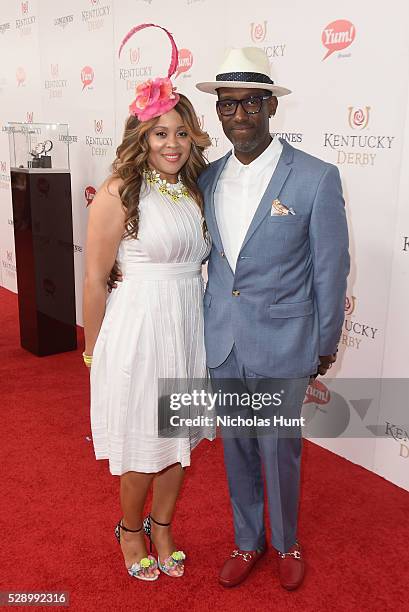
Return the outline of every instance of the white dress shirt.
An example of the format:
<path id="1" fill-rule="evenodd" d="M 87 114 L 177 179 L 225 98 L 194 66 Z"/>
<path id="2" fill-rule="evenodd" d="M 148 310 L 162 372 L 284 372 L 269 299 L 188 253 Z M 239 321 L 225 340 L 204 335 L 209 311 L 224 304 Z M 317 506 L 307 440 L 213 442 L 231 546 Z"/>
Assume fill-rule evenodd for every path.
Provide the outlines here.
<path id="1" fill-rule="evenodd" d="M 246 234 L 261 199 L 276 168 L 283 147 L 278 138 L 274 137 L 270 144 L 261 155 L 248 165 L 242 164 L 232 152 L 219 178 L 215 192 L 215 213 L 219 231 L 225 255 L 233 271 L 235 271 L 237 259 Z"/>

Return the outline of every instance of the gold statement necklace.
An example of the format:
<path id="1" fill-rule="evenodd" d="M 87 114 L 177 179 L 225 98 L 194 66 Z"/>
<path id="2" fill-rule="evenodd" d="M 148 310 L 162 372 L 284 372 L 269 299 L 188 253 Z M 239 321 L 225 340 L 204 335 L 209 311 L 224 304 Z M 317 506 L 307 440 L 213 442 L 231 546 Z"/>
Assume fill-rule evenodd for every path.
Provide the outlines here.
<path id="1" fill-rule="evenodd" d="M 145 170 L 143 174 L 146 181 L 149 185 L 155 184 L 157 187 L 160 193 L 167 195 L 176 203 L 181 197 L 185 197 L 189 196 L 189 192 L 181 180 L 180 175 L 178 177 L 178 182 L 175 184 L 170 183 L 160 177 L 160 173 L 155 170 Z"/>

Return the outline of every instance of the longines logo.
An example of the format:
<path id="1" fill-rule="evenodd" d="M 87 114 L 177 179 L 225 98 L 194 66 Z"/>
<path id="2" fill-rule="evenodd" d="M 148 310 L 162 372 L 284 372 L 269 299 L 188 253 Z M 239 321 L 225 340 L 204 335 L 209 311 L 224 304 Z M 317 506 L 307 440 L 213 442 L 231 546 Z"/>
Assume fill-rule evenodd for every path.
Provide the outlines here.
<path id="1" fill-rule="evenodd" d="M 272 132 L 271 135 L 282 139 L 290 143 L 301 143 L 303 140 L 303 135 L 302 133 L 288 132 Z"/>
<path id="2" fill-rule="evenodd" d="M 370 109 L 371 107 L 367 106 L 362 108 L 350 107 L 348 109 L 349 114 L 348 115 L 348 120 L 349 124 L 352 129 L 363 130 L 368 126 L 369 121 Z"/>
<path id="3" fill-rule="evenodd" d="M 78 141 L 78 136 L 72 135 L 66 135 L 60 134 L 59 137 L 59 141 L 62 142 L 70 144 L 73 143 L 77 143 Z"/>
<path id="4" fill-rule="evenodd" d="M 2 265 L 4 270 L 12 275 L 14 275 L 16 271 L 16 267 L 14 261 L 13 251 L 6 250 L 6 259 L 2 259 Z"/>
<path id="5" fill-rule="evenodd" d="M 88 136 L 88 134 L 85 138 L 85 144 L 91 148 L 91 156 L 99 156 L 103 157 L 107 155 L 109 148 L 113 146 L 113 138 L 105 136 Z M 103 123 L 103 119 L 95 119 L 94 122 L 94 133 L 101 135 L 104 133 Z"/>
<path id="6" fill-rule="evenodd" d="M 7 31 L 11 29 L 11 23 L 9 22 L 4 23 L 0 24 L 0 34 L 4 34 Z"/>
<path id="7" fill-rule="evenodd" d="M 324 60 L 337 51 L 341 51 L 347 48 L 354 42 L 356 33 L 355 27 L 349 20 L 336 20 L 327 25 L 324 29 L 321 36 L 322 44 L 326 47 L 327 51 L 323 59 Z M 345 54 L 339 53 L 337 58 L 350 57 L 351 54 Z"/>
<path id="8" fill-rule="evenodd" d="M 178 56 L 178 64 L 176 73 L 174 78 L 176 79 L 180 74 L 188 72 L 192 66 L 193 62 L 193 57 L 192 53 L 189 49 L 183 48 L 179 49 Z M 184 74 L 184 77 L 188 76 L 192 76 Z"/>
<path id="9" fill-rule="evenodd" d="M 96 193 L 96 189 L 92 186 L 87 186 L 84 191 L 84 193 L 86 201 L 86 207 L 88 207 L 92 202 Z"/>
<path id="10" fill-rule="evenodd" d="M 74 19 L 74 15 L 72 14 L 73 15 L 68 15 L 55 18 L 54 21 L 54 26 L 59 27 L 61 27 L 61 29 L 65 29 L 69 24 L 73 23 Z"/>
<path id="11" fill-rule="evenodd" d="M 21 36 L 27 36 L 31 34 L 31 27 L 36 21 L 36 16 L 33 15 L 29 16 L 30 9 L 30 5 L 28 0 L 21 3 L 21 18 L 17 19 L 15 25 L 16 25 L 16 29 L 20 32 Z"/>
<path id="12" fill-rule="evenodd" d="M 391 149 L 396 136 L 380 135 L 375 135 L 367 132 L 366 133 L 350 134 L 343 134 L 325 133 L 323 146 L 336 151 L 336 157 L 335 162 L 340 165 L 344 164 L 360 166 L 374 166 L 379 151 Z M 346 114 L 348 126 L 356 131 L 365 131 L 369 124 L 371 108 L 370 106 L 355 107 L 351 106 L 347 108 Z"/>
<path id="13" fill-rule="evenodd" d="M 268 24 L 267 20 L 259 23 L 251 22 L 250 25 L 250 37 L 253 43 L 261 46 L 271 61 L 275 58 L 279 57 L 283 57 L 285 52 L 286 46 L 285 44 L 273 44 L 272 42 L 266 41 L 268 28 Z"/>
<path id="14" fill-rule="evenodd" d="M 68 79 L 63 79 L 59 78 L 59 64 L 50 64 L 50 73 L 51 79 L 45 80 L 44 84 L 44 88 L 49 91 L 49 98 L 62 98 L 64 89 L 67 88 Z"/>
<path id="15" fill-rule="evenodd" d="M 24 68 L 20 66 L 19 66 L 16 71 L 16 74 L 17 86 L 20 87 L 25 85 L 26 77 L 26 73 Z"/>
<path id="16" fill-rule="evenodd" d="M 94 72 L 93 68 L 89 66 L 85 66 L 81 71 L 81 80 L 83 85 L 82 92 L 87 86 L 87 88 L 92 90 L 93 88 L 89 86 L 91 85 L 94 79 Z"/>
<path id="17" fill-rule="evenodd" d="M 399 452 L 399 456 L 403 458 L 409 458 L 409 435 L 407 430 L 403 427 L 401 427 L 387 421 L 385 421 L 385 434 L 393 439 L 399 443 L 400 448 Z"/>
<path id="18" fill-rule="evenodd" d="M 347 296 L 345 303 L 345 316 L 342 335 L 341 333 L 340 344 L 344 345 L 348 348 L 359 350 L 361 347 L 362 339 L 364 342 L 375 340 L 377 334 L 379 330 L 369 325 L 355 320 L 354 314 L 357 303 L 357 298 L 354 296 Z"/>
<path id="19" fill-rule="evenodd" d="M 9 189 L 10 181 L 10 176 L 7 169 L 7 162 L 2 160 L 0 160 L 0 189 Z"/>
<path id="20" fill-rule="evenodd" d="M 110 5 L 100 6 L 100 0 L 89 0 L 92 8 L 82 11 L 82 22 L 87 24 L 88 31 L 92 31 L 97 30 L 102 28 L 104 24 L 106 19 L 110 14 Z"/>

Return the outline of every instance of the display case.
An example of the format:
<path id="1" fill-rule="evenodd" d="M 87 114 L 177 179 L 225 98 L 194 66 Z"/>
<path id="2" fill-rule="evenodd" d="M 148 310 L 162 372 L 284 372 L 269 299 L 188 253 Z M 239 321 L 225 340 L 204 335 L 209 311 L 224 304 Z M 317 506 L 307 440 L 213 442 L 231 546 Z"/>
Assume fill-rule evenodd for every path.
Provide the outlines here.
<path id="1" fill-rule="evenodd" d="M 34 170 L 34 172 L 44 172 L 44 170 L 55 172 L 69 172 L 69 151 L 68 124 L 52 123 L 23 123 L 9 122 L 7 130 L 9 135 L 10 163 L 11 169 L 25 169 Z"/>
<path id="2" fill-rule="evenodd" d="M 33 124 L 9 123 L 10 164 L 19 312 L 21 346 L 37 355 L 42 356 L 76 349 L 77 344 L 76 329 L 74 258 L 71 188 L 68 151 L 68 124 Z"/>

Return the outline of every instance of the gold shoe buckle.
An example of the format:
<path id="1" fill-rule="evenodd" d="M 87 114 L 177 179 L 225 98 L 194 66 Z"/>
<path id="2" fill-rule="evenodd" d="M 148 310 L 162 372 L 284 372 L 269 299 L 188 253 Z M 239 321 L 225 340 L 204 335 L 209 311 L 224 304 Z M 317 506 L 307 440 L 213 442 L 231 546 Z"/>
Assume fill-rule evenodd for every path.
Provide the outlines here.
<path id="1" fill-rule="evenodd" d="M 244 553 L 236 549 L 237 550 L 234 550 L 231 556 L 233 558 L 238 557 L 242 557 L 246 563 L 252 559 L 252 555 L 250 552 L 246 552 Z"/>

